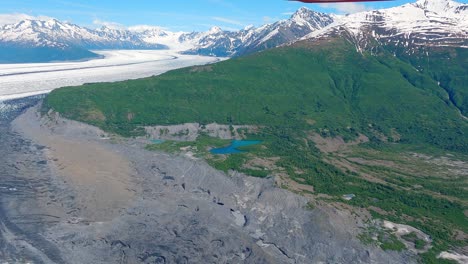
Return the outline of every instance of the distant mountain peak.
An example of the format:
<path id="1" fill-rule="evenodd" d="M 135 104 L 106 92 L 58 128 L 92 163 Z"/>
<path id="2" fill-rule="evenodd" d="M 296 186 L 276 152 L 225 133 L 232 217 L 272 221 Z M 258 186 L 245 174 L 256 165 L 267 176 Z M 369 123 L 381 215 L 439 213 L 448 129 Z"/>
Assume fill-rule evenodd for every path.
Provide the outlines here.
<path id="1" fill-rule="evenodd" d="M 295 24 L 300 27 L 307 27 L 310 31 L 314 31 L 320 29 L 333 22 L 335 18 L 328 14 L 322 13 L 309 9 L 305 7 L 301 7 L 292 15 L 288 21 Z"/>
<path id="2" fill-rule="evenodd" d="M 383 45 L 392 45 L 396 47 L 404 48 L 405 52 L 411 53 L 420 48 L 431 46 L 435 46 L 468 47 L 468 5 L 449 0 L 420 0 L 414 3 L 405 4 L 400 6 L 352 14 L 344 17 L 322 30 L 314 32 L 303 38 L 313 40 L 319 38 L 329 36 L 347 34 L 352 42 L 353 41 L 358 49 L 366 49 L 372 47 L 370 39 L 375 39 L 379 43 Z"/>
<path id="3" fill-rule="evenodd" d="M 324 17 L 322 16 L 330 17 L 330 15 L 328 14 L 323 13 L 315 11 L 305 7 L 300 7 L 296 12 L 292 14 L 290 19 L 294 21 L 300 21 L 305 20 L 307 21 L 313 19 L 317 17 Z"/>
<path id="4" fill-rule="evenodd" d="M 300 7 L 296 12 L 295 11 L 291 17 L 292 18 L 297 17 L 301 17 L 303 18 L 308 17 L 313 14 L 318 13 L 318 12 L 312 10 L 306 7 Z"/>
<path id="5" fill-rule="evenodd" d="M 42 20 L 49 24 L 59 24 L 64 23 L 66 22 L 62 22 L 54 18 L 51 18 L 47 20 Z"/>
<path id="6" fill-rule="evenodd" d="M 245 26 L 243 30 L 246 31 L 250 30 L 256 27 L 253 26 L 255 25 L 250 25 L 252 24 Z"/>
<path id="7" fill-rule="evenodd" d="M 295 16 L 301 14 L 307 13 L 311 11 L 312 11 L 312 10 L 306 7 L 301 7 L 297 10 L 296 11 L 292 16 Z"/>
<path id="8" fill-rule="evenodd" d="M 208 32 L 210 34 L 215 34 L 219 33 L 223 31 L 220 27 L 216 26 L 214 26 L 210 28 Z"/>

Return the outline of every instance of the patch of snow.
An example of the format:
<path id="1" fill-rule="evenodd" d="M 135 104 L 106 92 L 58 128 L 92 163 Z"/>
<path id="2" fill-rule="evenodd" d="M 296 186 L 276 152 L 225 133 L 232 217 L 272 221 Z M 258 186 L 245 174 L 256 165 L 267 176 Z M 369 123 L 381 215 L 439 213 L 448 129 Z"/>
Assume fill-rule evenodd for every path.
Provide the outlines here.
<path id="1" fill-rule="evenodd" d="M 258 46 L 259 45 L 267 41 L 277 34 L 279 33 L 279 29 L 277 28 L 276 28 L 258 42 Z"/>

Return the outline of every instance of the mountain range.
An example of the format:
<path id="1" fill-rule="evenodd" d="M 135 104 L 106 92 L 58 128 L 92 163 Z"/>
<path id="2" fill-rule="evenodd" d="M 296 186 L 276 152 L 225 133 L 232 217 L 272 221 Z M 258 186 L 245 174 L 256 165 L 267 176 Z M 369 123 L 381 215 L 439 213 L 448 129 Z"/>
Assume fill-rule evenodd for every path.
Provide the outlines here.
<path id="1" fill-rule="evenodd" d="M 343 31 L 356 40 L 359 48 L 363 48 L 371 44 L 366 41 L 368 36 L 374 37 L 376 41 L 385 44 L 391 44 L 397 48 L 403 48 L 407 52 L 414 52 L 414 49 L 423 46 L 447 46 L 468 47 L 467 29 L 468 25 L 468 5 L 446 0 L 422 0 L 417 2 L 396 7 L 341 16 L 316 12 L 304 7 L 299 9 L 288 19 L 257 27 L 250 26 L 238 31 L 225 31 L 218 27 L 214 27 L 205 32 L 174 32 L 151 26 L 139 26 L 122 29 L 104 27 L 97 29 L 90 29 L 73 24 L 52 19 L 47 21 L 35 20 L 24 20 L 15 24 L 5 25 L 0 28 L 0 62 L 29 62 L 86 59 L 99 56 L 89 50 L 110 49 L 171 49 L 184 53 L 228 57 L 239 56 L 290 43 L 302 39 L 315 38 Z"/>
<path id="2" fill-rule="evenodd" d="M 90 50 L 109 49 L 171 49 L 190 54 L 230 57 L 249 53 L 273 47 L 296 40 L 314 31 L 322 28 L 333 22 L 336 16 L 313 11 L 302 7 L 288 19 L 256 28 L 251 26 L 239 31 L 225 31 L 216 26 L 205 32 L 173 32 L 156 27 L 148 26 L 139 26 L 122 29 L 103 27 L 99 29 L 90 29 L 73 24 L 52 19 L 47 21 L 35 20 L 24 20 L 14 24 L 6 25 L 0 28 L 0 62 L 30 62 L 81 59 L 96 57 Z"/>
<path id="3" fill-rule="evenodd" d="M 382 44 L 406 48 L 408 52 L 412 52 L 416 47 L 439 46 L 468 47 L 468 5 L 448 0 L 421 0 L 414 3 L 411 3 L 396 7 L 353 14 L 341 18 L 323 30 L 313 32 L 302 39 L 315 38 L 332 34 L 341 31 L 346 31 L 349 35 L 355 39 L 359 47 L 364 48 L 370 44 L 366 41 L 370 36 Z"/>

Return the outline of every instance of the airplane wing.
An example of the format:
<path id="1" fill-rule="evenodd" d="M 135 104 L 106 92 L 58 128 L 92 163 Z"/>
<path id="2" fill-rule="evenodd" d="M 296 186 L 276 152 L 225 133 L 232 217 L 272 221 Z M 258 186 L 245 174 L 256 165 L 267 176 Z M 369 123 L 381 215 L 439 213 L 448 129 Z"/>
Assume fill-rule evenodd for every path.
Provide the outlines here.
<path id="1" fill-rule="evenodd" d="M 294 1 L 306 3 L 332 3 L 349 2 L 371 2 L 388 1 L 394 1 L 392 0 L 288 0 L 290 1 Z"/>

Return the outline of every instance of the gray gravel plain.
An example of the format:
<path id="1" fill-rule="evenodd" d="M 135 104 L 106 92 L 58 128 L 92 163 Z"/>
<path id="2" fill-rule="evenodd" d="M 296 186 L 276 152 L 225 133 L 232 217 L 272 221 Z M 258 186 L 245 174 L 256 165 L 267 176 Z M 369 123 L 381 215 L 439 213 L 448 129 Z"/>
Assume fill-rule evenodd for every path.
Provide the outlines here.
<path id="1" fill-rule="evenodd" d="M 138 140 L 109 140 L 104 132 L 90 126 L 58 117 L 42 119 L 37 115 L 37 106 L 32 108 L 41 98 L 29 98 L 11 102 L 18 108 L 0 116 L 0 147 L 2 151 L 0 158 L 0 234 L 0 260 L 9 263 L 140 263 L 413 263 L 415 257 L 408 252 L 386 252 L 376 247 L 363 245 L 355 237 L 362 224 L 349 213 L 329 207 L 318 207 L 312 210 L 306 208 L 308 200 L 304 197 L 276 187 L 273 179 L 259 179 L 233 172 L 227 175 L 212 168 L 202 160 L 143 150 L 145 143 Z M 90 217 L 87 201 L 80 198 L 87 190 L 64 178 L 50 147 L 27 135 L 46 135 L 70 142 L 80 142 L 93 145 L 125 158 L 132 168 L 126 190 L 132 194 L 126 203 L 114 205 L 107 217 Z M 99 181 L 106 183 L 107 177 Z"/>

